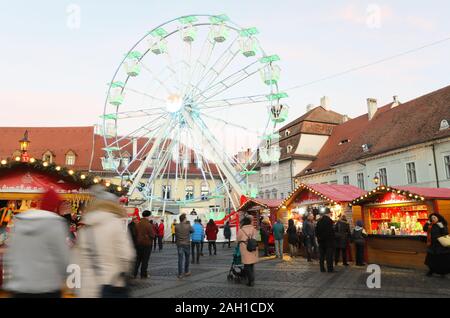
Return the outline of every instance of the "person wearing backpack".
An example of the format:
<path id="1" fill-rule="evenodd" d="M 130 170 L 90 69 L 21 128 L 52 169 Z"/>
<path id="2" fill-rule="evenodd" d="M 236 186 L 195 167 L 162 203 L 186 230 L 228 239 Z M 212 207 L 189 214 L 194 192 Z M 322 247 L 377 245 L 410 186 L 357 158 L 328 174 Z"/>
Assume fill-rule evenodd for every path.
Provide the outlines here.
<path id="1" fill-rule="evenodd" d="M 365 243 L 365 239 L 367 236 L 367 234 L 363 227 L 363 222 L 359 219 L 356 223 L 356 227 L 353 229 L 352 234 L 352 241 L 354 242 L 356 251 L 356 266 L 364 266 L 364 255 Z"/>
<path id="2" fill-rule="evenodd" d="M 248 280 L 247 286 L 253 287 L 255 279 L 254 266 L 258 261 L 258 250 L 257 243 L 256 239 L 257 233 L 256 229 L 252 226 L 252 216 L 245 216 L 241 223 L 241 227 L 237 234 L 237 241 L 239 245 L 239 249 L 241 254 L 242 263 L 244 264 L 244 271 Z"/>

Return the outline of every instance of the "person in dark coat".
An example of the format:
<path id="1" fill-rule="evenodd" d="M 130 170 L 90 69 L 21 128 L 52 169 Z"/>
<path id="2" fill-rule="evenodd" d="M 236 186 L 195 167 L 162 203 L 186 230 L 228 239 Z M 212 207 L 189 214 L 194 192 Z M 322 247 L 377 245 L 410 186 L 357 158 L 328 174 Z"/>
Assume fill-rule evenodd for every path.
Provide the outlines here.
<path id="1" fill-rule="evenodd" d="M 289 219 L 288 224 L 287 235 L 288 233 L 288 241 L 290 253 L 290 257 L 292 258 L 296 256 L 297 252 L 298 237 L 297 233 L 297 229 L 295 225 L 294 226 L 294 221 L 293 219 Z"/>
<path id="2" fill-rule="evenodd" d="M 227 242 L 225 242 L 228 241 L 228 248 L 231 248 L 231 229 L 229 223 L 229 221 L 228 220 L 225 224 L 224 229 L 223 231 L 225 240 L 226 240 L 223 244 L 223 248 Z"/>
<path id="3" fill-rule="evenodd" d="M 149 220 L 150 215 L 150 211 L 144 211 L 142 214 L 143 217 L 140 222 L 136 225 L 137 243 L 137 252 L 135 265 L 133 278 L 137 278 L 138 273 L 140 267 L 140 277 L 143 279 L 148 278 L 148 272 L 147 274 L 149 258 L 151 254 L 152 244 L 155 239 L 156 234 Z"/>
<path id="4" fill-rule="evenodd" d="M 128 226 L 128 231 L 132 239 L 134 247 L 135 247 L 137 253 L 137 237 L 136 226 L 139 221 L 138 220 L 136 216 L 134 216 Z"/>
<path id="5" fill-rule="evenodd" d="M 339 261 L 341 253 L 342 255 L 343 265 L 348 267 L 347 258 L 347 246 L 349 242 L 351 235 L 350 226 L 347 220 L 345 214 L 341 215 L 339 221 L 335 225 L 336 246 L 335 263 L 337 266 Z"/>
<path id="6" fill-rule="evenodd" d="M 261 239 L 264 245 L 264 256 L 269 256 L 269 238 L 272 231 L 272 227 L 271 226 L 270 221 L 268 218 L 264 218 L 261 223 L 260 233 L 261 235 Z"/>
<path id="7" fill-rule="evenodd" d="M 303 224 L 302 230 L 307 257 L 307 262 L 312 262 L 313 255 L 314 255 L 317 250 L 317 245 L 315 231 L 315 218 L 313 213 L 309 213 L 307 217 Z"/>
<path id="8" fill-rule="evenodd" d="M 359 220 L 356 223 L 356 227 L 353 229 L 351 238 L 355 245 L 356 255 L 356 266 L 365 266 L 364 258 L 365 244 L 365 239 L 367 236 L 367 234 L 363 227 L 363 221 Z"/>
<path id="9" fill-rule="evenodd" d="M 326 272 L 325 265 L 325 259 L 327 264 L 327 271 L 330 273 L 334 272 L 333 262 L 333 258 L 335 250 L 335 236 L 334 225 L 332 220 L 330 216 L 331 212 L 330 208 L 326 208 L 323 215 L 317 223 L 316 230 L 316 234 L 318 241 L 319 245 L 320 261 L 320 268 L 321 272 Z"/>
<path id="10" fill-rule="evenodd" d="M 427 253 L 425 261 L 425 265 L 427 265 L 429 269 L 427 276 L 431 276 L 436 273 L 437 274 L 445 276 L 446 274 L 450 273 L 450 248 L 442 246 L 438 239 L 449 234 L 448 227 L 448 223 L 442 215 L 434 213 L 429 216 L 429 220 L 425 224 L 423 228 L 424 231 L 427 232 Z"/>
<path id="11" fill-rule="evenodd" d="M 155 234 L 156 235 L 157 235 L 159 227 L 157 222 L 152 220 L 151 222 L 153 226 L 153 230 Z M 155 239 L 153 241 L 153 251 L 156 251 L 157 245 L 157 243 L 158 241 L 156 236 Z"/>
<path id="12" fill-rule="evenodd" d="M 206 227 L 205 233 L 208 241 L 208 247 L 210 257 L 212 254 L 212 249 L 214 249 L 214 255 L 217 255 L 217 250 L 216 246 L 217 234 L 219 231 L 218 227 L 215 223 L 213 219 L 210 219 Z"/>

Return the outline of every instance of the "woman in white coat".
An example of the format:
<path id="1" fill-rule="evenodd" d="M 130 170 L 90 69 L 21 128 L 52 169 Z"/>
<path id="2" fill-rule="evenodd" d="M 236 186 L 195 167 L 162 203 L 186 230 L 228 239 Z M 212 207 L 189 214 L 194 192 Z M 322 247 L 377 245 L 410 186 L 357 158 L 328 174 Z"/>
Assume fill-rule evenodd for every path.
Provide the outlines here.
<path id="1" fill-rule="evenodd" d="M 83 298 L 104 297 L 127 297 L 126 278 L 131 268 L 135 255 L 130 235 L 126 231 L 125 221 L 126 216 L 126 212 L 118 203 L 118 198 L 113 194 L 106 192 L 96 186 L 93 190 L 95 197 L 94 201 L 89 205 L 86 212 L 81 221 L 83 225 L 79 232 L 79 237 L 76 248 L 81 270 L 81 287 L 79 290 L 79 296 Z"/>

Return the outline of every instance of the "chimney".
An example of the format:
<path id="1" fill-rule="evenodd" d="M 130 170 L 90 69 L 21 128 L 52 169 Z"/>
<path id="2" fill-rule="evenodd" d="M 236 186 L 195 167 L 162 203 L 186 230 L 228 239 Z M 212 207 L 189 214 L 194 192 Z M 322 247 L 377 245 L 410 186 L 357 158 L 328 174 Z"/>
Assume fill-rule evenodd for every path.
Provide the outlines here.
<path id="1" fill-rule="evenodd" d="M 322 106 L 325 110 L 329 111 L 330 109 L 330 101 L 329 97 L 325 96 L 321 98 L 321 108 Z"/>
<path id="2" fill-rule="evenodd" d="M 399 106 L 401 104 L 397 95 L 396 95 L 394 96 L 393 97 L 393 102 L 391 106 L 391 108 L 393 108 Z"/>
<path id="3" fill-rule="evenodd" d="M 137 138 L 133 138 L 132 141 L 132 158 L 135 159 L 137 155 L 137 151 L 138 153 L 137 148 L 138 148 L 137 145 Z"/>
<path id="4" fill-rule="evenodd" d="M 315 108 L 315 105 L 313 104 L 308 104 L 306 107 L 306 112 L 308 112 Z"/>
<path id="5" fill-rule="evenodd" d="M 372 120 L 373 116 L 374 117 L 377 110 L 377 99 L 372 98 L 368 98 L 367 100 L 368 112 L 368 116 L 369 120 Z"/>

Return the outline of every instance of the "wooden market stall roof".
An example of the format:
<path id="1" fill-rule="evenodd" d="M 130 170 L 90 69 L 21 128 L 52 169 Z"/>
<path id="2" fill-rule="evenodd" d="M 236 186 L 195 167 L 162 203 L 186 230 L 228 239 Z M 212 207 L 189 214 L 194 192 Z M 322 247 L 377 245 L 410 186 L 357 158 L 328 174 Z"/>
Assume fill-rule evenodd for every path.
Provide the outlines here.
<path id="1" fill-rule="evenodd" d="M 250 198 L 242 204 L 238 209 L 238 211 L 248 210 L 249 209 L 255 206 L 259 206 L 266 209 L 277 208 L 280 204 L 283 201 L 279 199 L 258 199 Z"/>
<path id="2" fill-rule="evenodd" d="M 357 197 L 352 201 L 352 205 L 362 205 L 369 202 L 372 202 L 380 195 L 388 193 L 392 193 L 395 195 L 402 196 L 410 200 L 422 201 L 433 199 L 439 199 L 450 200 L 450 189 L 446 188 L 428 188 L 409 186 L 398 186 L 393 187 L 389 186 L 380 186 L 375 189 Z"/>
<path id="3" fill-rule="evenodd" d="M 278 206 L 278 208 L 289 205 L 293 202 L 299 193 L 303 191 L 309 191 L 319 196 L 326 201 L 335 204 L 341 202 L 351 202 L 356 198 L 365 195 L 366 193 L 365 191 L 357 187 L 350 185 L 324 184 L 308 184 L 300 183 L 293 192 L 290 193 L 288 197 L 281 202 Z"/>

